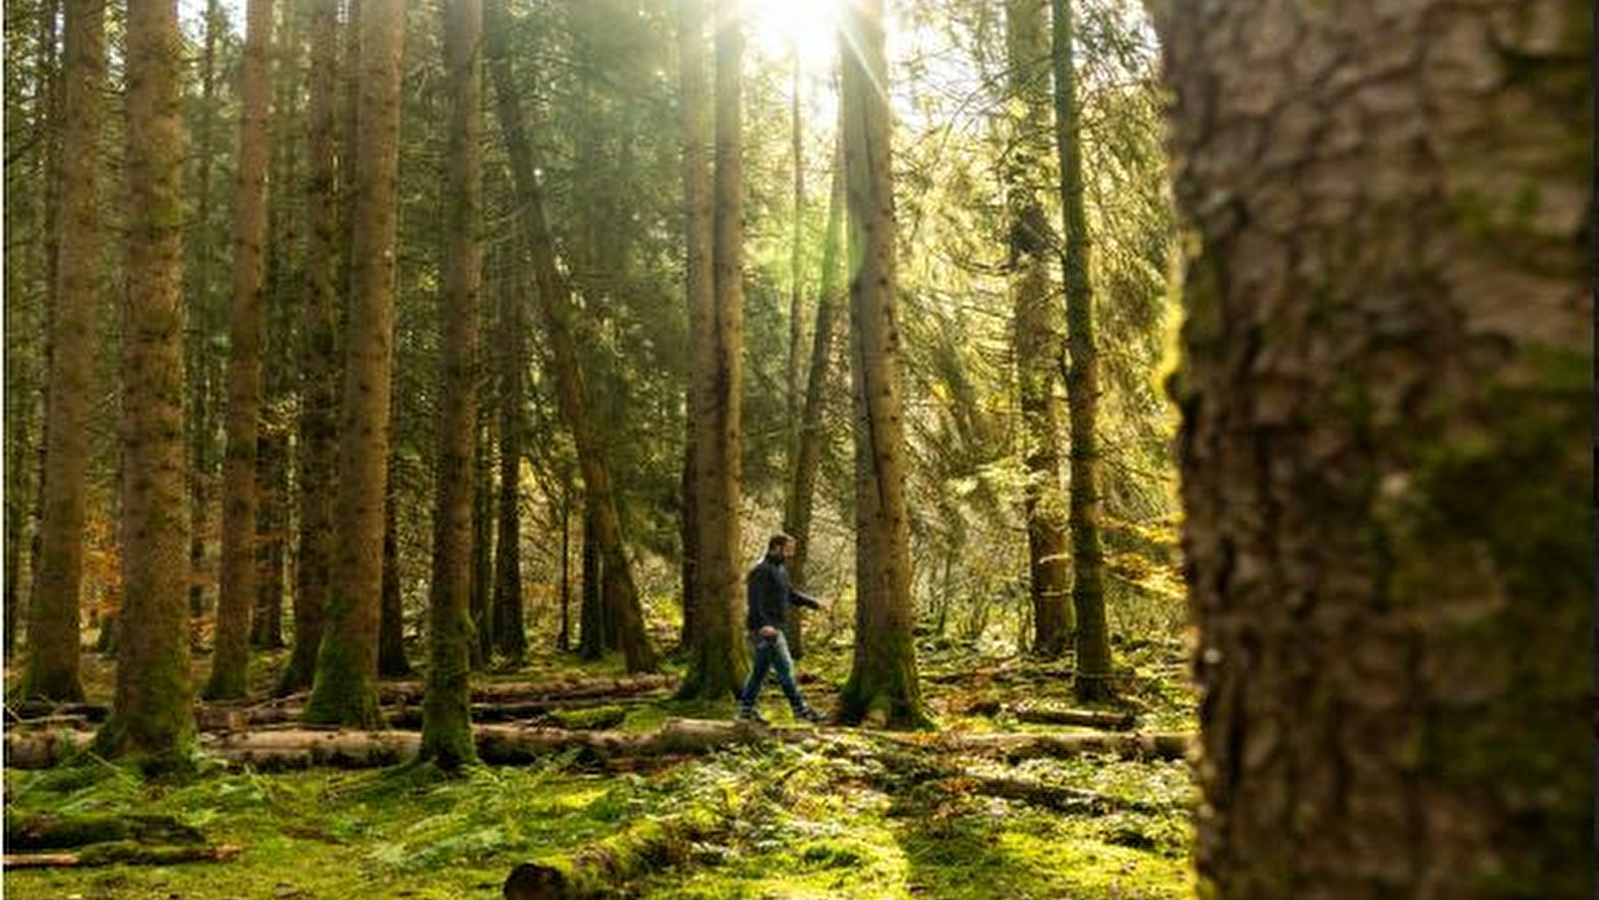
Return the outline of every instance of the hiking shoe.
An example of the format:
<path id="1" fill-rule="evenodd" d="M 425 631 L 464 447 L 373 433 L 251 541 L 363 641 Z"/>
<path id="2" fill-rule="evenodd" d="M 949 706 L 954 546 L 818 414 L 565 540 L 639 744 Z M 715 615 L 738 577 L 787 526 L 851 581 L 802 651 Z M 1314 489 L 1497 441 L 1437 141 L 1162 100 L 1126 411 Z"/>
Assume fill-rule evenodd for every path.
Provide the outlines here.
<path id="1" fill-rule="evenodd" d="M 752 722 L 758 724 L 764 725 L 768 724 L 767 720 L 756 710 L 752 708 L 750 709 L 740 709 L 735 718 L 738 722 Z"/>
<path id="2" fill-rule="evenodd" d="M 816 709 L 808 707 L 795 713 L 795 719 L 814 724 L 820 724 L 827 721 L 827 716 Z"/>

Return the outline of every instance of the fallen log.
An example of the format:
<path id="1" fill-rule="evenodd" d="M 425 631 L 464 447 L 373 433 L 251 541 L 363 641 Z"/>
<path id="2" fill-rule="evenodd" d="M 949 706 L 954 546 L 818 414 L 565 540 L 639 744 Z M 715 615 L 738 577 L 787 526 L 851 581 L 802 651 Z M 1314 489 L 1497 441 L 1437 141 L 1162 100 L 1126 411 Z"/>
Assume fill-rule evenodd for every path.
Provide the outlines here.
<path id="1" fill-rule="evenodd" d="M 159 866 L 193 862 L 219 862 L 231 860 L 243 852 L 241 847 L 230 845 L 214 846 L 151 846 L 128 842 L 90 845 L 77 852 L 5 854 L 0 862 L 6 870 L 23 869 L 102 866 L 111 865 L 155 865 Z"/>
<path id="2" fill-rule="evenodd" d="M 630 757 L 693 756 L 730 746 L 776 740 L 799 742 L 852 734 L 878 739 L 900 749 L 943 754 L 965 754 L 1010 760 L 1104 754 L 1133 758 L 1183 759 L 1194 743 L 1191 733 L 974 734 L 916 735 L 889 732 L 841 731 L 801 727 L 774 729 L 743 723 L 715 720 L 671 719 L 652 732 L 586 731 L 512 725 L 477 725 L 473 730 L 480 758 L 487 764 L 518 765 L 573 751 L 581 762 L 595 764 Z M 415 755 L 421 739 L 415 731 L 273 730 L 202 736 L 202 748 L 234 765 L 247 765 L 262 769 L 304 768 L 311 766 L 354 768 L 394 765 Z M 93 740 L 92 732 L 61 732 L 54 734 L 5 734 L 6 765 L 17 768 L 46 768 L 70 756 Z"/>
<path id="3" fill-rule="evenodd" d="M 203 845 L 204 837 L 198 830 L 169 816 L 155 815 L 117 815 L 97 814 L 70 816 L 51 813 L 27 813 L 8 810 L 4 817 L 4 841 L 9 849 L 26 851 L 67 849 L 108 842 L 136 842 L 148 845 Z"/>
<path id="4" fill-rule="evenodd" d="M 59 716 L 80 718 L 95 723 L 103 722 L 109 716 L 109 707 L 101 704 L 79 703 L 59 703 L 33 700 L 7 704 L 5 710 L 8 725 L 25 723 Z"/>
<path id="5" fill-rule="evenodd" d="M 996 699 L 989 698 L 971 703 L 966 709 L 967 715 L 997 716 L 1007 712 L 1022 723 L 1087 727 L 1115 731 L 1128 731 L 1136 727 L 1136 715 L 1130 712 L 1117 712 L 1056 707 L 1039 704 L 1030 704 L 1013 707 Z"/>
<path id="6" fill-rule="evenodd" d="M 1196 744 L 1192 733 L 1125 733 L 1085 732 L 1069 734 L 1008 733 L 992 734 L 948 733 L 930 737 L 886 733 L 879 736 L 898 745 L 921 750 L 1001 758 L 1008 761 L 1044 757 L 1068 757 L 1091 754 L 1115 755 L 1125 758 L 1183 760 Z"/>
<path id="7" fill-rule="evenodd" d="M 1101 816 L 1120 811 L 1151 813 L 1172 811 L 1178 808 L 1170 804 L 1159 804 L 1113 796 L 1085 789 L 1024 779 L 977 775 L 963 773 L 936 782 L 942 789 L 957 792 L 971 792 L 986 796 L 1017 801 L 1071 815 L 1086 816 Z"/>
<path id="8" fill-rule="evenodd" d="M 693 845 L 727 829 L 728 814 L 697 809 L 665 819 L 646 819 L 636 823 L 623 832 L 569 856 L 543 862 L 518 864 L 513 870 L 501 889 L 506 900 L 588 900 L 612 895 L 617 885 L 687 861 Z"/>
<path id="9" fill-rule="evenodd" d="M 53 730 L 57 729 L 88 730 L 95 724 L 87 716 L 75 714 L 57 714 L 33 718 L 16 719 L 7 723 L 7 729 L 33 730 Z"/>
<path id="10" fill-rule="evenodd" d="M 646 675 L 593 678 L 574 678 L 520 682 L 499 682 L 475 685 L 472 690 L 472 701 L 483 703 L 504 703 L 518 701 L 544 701 L 611 696 L 626 696 L 670 689 L 676 685 L 678 678 L 672 675 Z M 385 705 L 400 703 L 421 703 L 426 685 L 422 681 L 382 682 L 379 686 L 380 701 Z"/>

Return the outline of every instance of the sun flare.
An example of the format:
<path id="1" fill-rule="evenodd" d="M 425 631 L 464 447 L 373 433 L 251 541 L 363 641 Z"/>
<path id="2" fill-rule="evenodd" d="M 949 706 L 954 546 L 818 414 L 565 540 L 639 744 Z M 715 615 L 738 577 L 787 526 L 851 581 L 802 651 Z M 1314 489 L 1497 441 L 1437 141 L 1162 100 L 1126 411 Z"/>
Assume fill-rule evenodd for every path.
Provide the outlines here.
<path id="1" fill-rule="evenodd" d="M 744 0 L 744 12 L 748 36 L 757 46 L 762 54 L 772 59 L 788 59 L 797 51 L 800 64 L 807 70 L 814 71 L 831 67 L 836 54 L 838 25 L 845 0 Z"/>

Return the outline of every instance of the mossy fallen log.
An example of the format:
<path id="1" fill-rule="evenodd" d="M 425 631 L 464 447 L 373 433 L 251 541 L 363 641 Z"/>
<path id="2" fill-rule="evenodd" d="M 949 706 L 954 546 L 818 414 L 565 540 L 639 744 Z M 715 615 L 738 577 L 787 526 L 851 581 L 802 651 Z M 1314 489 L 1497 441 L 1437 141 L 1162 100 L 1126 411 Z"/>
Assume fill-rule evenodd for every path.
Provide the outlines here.
<path id="1" fill-rule="evenodd" d="M 204 836 L 196 829 L 169 816 L 153 815 L 64 815 L 52 813 L 33 813 L 7 810 L 4 816 L 4 838 L 6 847 L 12 851 L 62 850 L 109 842 L 136 842 L 148 845 L 200 845 L 205 843 Z"/>
<path id="2" fill-rule="evenodd" d="M 242 848 L 230 845 L 214 846 L 201 845 L 151 846 L 135 842 L 114 842 L 91 845 L 75 852 L 5 854 L 0 862 L 6 870 L 37 868 L 89 867 L 112 865 L 155 865 L 160 866 L 196 862 L 220 862 L 233 859 L 242 852 Z"/>
<path id="3" fill-rule="evenodd" d="M 1136 727 L 1137 718 L 1133 713 L 1058 707 L 1044 704 L 1028 704 L 1013 706 L 992 698 L 977 701 L 967 706 L 966 711 L 968 715 L 996 716 L 1007 713 L 1022 723 L 1075 726 L 1114 731 L 1128 731 Z"/>
<path id="4" fill-rule="evenodd" d="M 1011 733 L 946 733 L 928 737 L 884 733 L 881 737 L 904 748 L 999 758 L 1009 761 L 1045 757 L 1063 758 L 1091 754 L 1113 755 L 1125 758 L 1179 760 L 1185 758 L 1195 745 L 1195 735 L 1183 732 L 1133 733 L 1084 732 L 1067 734 Z"/>
<path id="5" fill-rule="evenodd" d="M 558 699 L 570 699 L 627 696 L 673 689 L 678 681 L 677 676 L 645 674 L 632 676 L 587 678 L 567 678 L 512 682 L 495 682 L 473 685 L 471 700 L 476 703 L 507 703 L 521 701 L 552 701 Z M 421 681 L 382 682 L 379 686 L 380 701 L 385 705 L 401 703 L 421 703 L 426 685 Z"/>
<path id="6" fill-rule="evenodd" d="M 915 735 L 797 727 L 774 729 L 720 720 L 671 719 L 651 732 L 577 731 L 559 728 L 493 724 L 473 726 L 478 752 L 484 763 L 506 765 L 526 764 L 573 751 L 582 763 L 608 763 L 619 758 L 693 756 L 736 745 L 775 740 L 795 742 L 856 735 L 874 738 L 901 750 L 991 757 L 1009 760 L 1103 754 L 1134 758 L 1183 759 L 1193 744 L 1193 735 L 1184 733 L 972 734 Z M 201 748 L 235 765 L 248 765 L 260 769 L 286 769 L 325 766 L 355 768 L 394 765 L 415 756 L 421 739 L 417 732 L 292 729 L 248 731 L 203 736 Z M 93 740 L 90 732 L 62 732 L 54 734 L 5 734 L 5 765 L 18 768 L 46 768 L 69 756 Z"/>
<path id="7" fill-rule="evenodd" d="M 985 796 L 1017 801 L 1073 816 L 1100 816 L 1122 811 L 1150 813 L 1171 811 L 1178 808 L 1171 804 L 1161 804 L 1109 795 L 1085 789 L 1025 779 L 961 773 L 932 783 L 941 791 L 974 793 Z"/>
<path id="8" fill-rule="evenodd" d="M 78 718 L 96 723 L 105 721 L 109 714 L 109 707 L 102 704 L 80 703 L 61 703 L 33 700 L 6 704 L 5 711 L 7 726 L 37 722 L 55 717 L 67 717 Z"/>
<path id="9" fill-rule="evenodd" d="M 685 862 L 694 844 L 726 830 L 730 817 L 727 813 L 705 809 L 694 809 L 670 818 L 639 820 L 621 833 L 568 856 L 537 862 L 520 864 L 513 869 L 501 889 L 506 900 L 592 900 L 613 895 L 620 885 Z"/>

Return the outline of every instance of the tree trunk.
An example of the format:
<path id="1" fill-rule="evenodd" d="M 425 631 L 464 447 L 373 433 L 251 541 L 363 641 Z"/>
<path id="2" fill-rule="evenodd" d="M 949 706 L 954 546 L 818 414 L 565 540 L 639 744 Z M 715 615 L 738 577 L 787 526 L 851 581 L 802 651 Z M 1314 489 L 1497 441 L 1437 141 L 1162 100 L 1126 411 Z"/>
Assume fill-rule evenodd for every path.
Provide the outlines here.
<path id="1" fill-rule="evenodd" d="M 392 479 L 387 483 L 384 507 L 384 526 L 378 646 L 378 675 L 382 678 L 396 678 L 410 676 L 412 670 L 405 652 L 403 595 L 399 567 L 397 508 L 397 487 Z M 394 460 L 390 459 L 389 470 L 391 474 L 395 469 Z"/>
<path id="2" fill-rule="evenodd" d="M 590 501 L 586 501 L 583 533 L 579 655 L 584 660 L 600 659 L 614 648 L 608 643 L 602 584 L 602 565 Z"/>
<path id="3" fill-rule="evenodd" d="M 102 755 L 133 753 L 174 758 L 182 755 L 194 734 L 187 626 L 187 538 L 185 517 L 181 321 L 181 206 L 180 37 L 175 2 L 151 2 L 129 5 L 126 28 L 128 210 L 123 345 L 122 512 L 124 598 L 119 617 L 119 659 L 112 716 L 96 742 Z"/>
<path id="4" fill-rule="evenodd" d="M 94 149 L 99 142 L 105 74 L 104 6 L 93 0 L 69 0 L 66 7 L 63 113 L 64 140 L 74 149 L 62 159 L 60 194 L 59 243 L 62 264 L 57 267 L 51 323 L 47 410 L 39 564 L 30 612 L 28 664 L 22 692 L 25 697 L 69 701 L 84 699 L 79 673 L 80 649 L 79 597 L 82 578 L 89 412 L 93 397 L 94 321 L 99 294 L 101 233 L 98 207 L 99 155 Z"/>
<path id="5" fill-rule="evenodd" d="M 799 436 L 784 513 L 785 531 L 796 540 L 795 556 L 788 562 L 793 583 L 802 587 L 807 585 L 806 573 L 816 481 L 824 437 L 821 419 L 832 367 L 833 343 L 842 296 L 839 266 L 843 238 L 844 196 L 844 169 L 842 138 L 836 148 L 823 249 L 819 300 Z M 791 654 L 797 659 L 804 655 L 804 610 L 791 609 L 788 633 Z"/>
<path id="6" fill-rule="evenodd" d="M 801 89 L 802 65 L 796 42 L 793 46 L 793 64 L 790 107 L 793 206 L 790 251 L 790 278 L 789 333 L 785 390 L 787 439 L 786 446 L 786 461 L 791 471 L 795 467 L 799 453 L 803 399 L 801 383 L 804 345 L 803 278 L 804 220 L 806 199 L 803 119 L 801 109 Z"/>
<path id="7" fill-rule="evenodd" d="M 1072 597 L 1076 622 L 1074 694 L 1082 701 L 1102 700 L 1111 693 L 1111 658 L 1103 585 L 1103 550 L 1100 531 L 1101 510 L 1097 416 L 1100 388 L 1090 272 L 1090 245 L 1085 208 L 1080 105 L 1076 85 L 1072 0 L 1053 0 L 1053 65 L 1055 85 L 1056 142 L 1059 158 L 1064 240 L 1062 263 L 1066 301 L 1069 365 L 1066 372 L 1070 425 L 1070 491 L 1069 524 L 1072 541 L 1073 576 Z"/>
<path id="8" fill-rule="evenodd" d="M 195 138 L 196 189 L 195 220 L 188 237 L 189 262 L 185 272 L 189 334 L 187 348 L 186 376 L 189 386 L 189 431 L 190 435 L 189 482 L 191 514 L 189 607 L 191 616 L 199 616 L 208 610 L 206 558 L 215 463 L 213 450 L 214 434 L 213 372 L 218 354 L 214 351 L 216 304 L 212 289 L 213 234 L 212 191 L 213 149 L 216 117 L 216 42 L 227 27 L 220 0 L 206 0 L 205 34 L 200 63 L 201 95 Z"/>
<path id="9" fill-rule="evenodd" d="M 682 589 L 682 623 L 677 654 L 688 654 L 693 644 L 695 629 L 695 586 L 697 579 L 698 541 L 696 471 L 694 459 L 693 423 L 691 417 L 686 417 L 686 435 L 680 483 L 682 498 L 680 520 L 680 536 L 683 552 L 680 578 Z M 690 382 L 689 389 L 691 404 L 693 386 Z M 691 325 L 690 334 L 695 333 Z"/>
<path id="10" fill-rule="evenodd" d="M 311 686 L 323 628 L 324 607 L 329 593 L 334 550 L 333 507 L 337 461 L 338 381 L 337 341 L 339 317 L 335 286 L 338 268 L 338 204 L 335 135 L 337 88 L 337 0 L 313 0 L 310 12 L 311 52 L 309 86 L 307 291 L 300 338 L 301 373 L 297 453 L 299 527 L 294 606 L 294 650 L 277 687 L 279 693 L 291 693 Z"/>
<path id="11" fill-rule="evenodd" d="M 533 261 L 537 295 L 553 361 L 559 407 L 573 437 L 593 511 L 595 529 L 604 558 L 609 610 L 621 617 L 622 646 L 629 672 L 653 671 L 656 657 L 648 641 L 641 604 L 626 555 L 613 483 L 595 427 L 574 340 L 570 286 L 557 267 L 553 241 L 544 212 L 534 161 L 511 76 L 506 33 L 510 26 L 501 0 L 490 4 L 493 20 L 487 31 L 487 47 L 496 85 L 497 106 L 516 188 L 523 234 Z"/>
<path id="12" fill-rule="evenodd" d="M 284 415 L 294 402 L 293 315 L 306 304 L 306 261 L 299 250 L 305 242 L 300 232 L 303 206 L 291 190 L 280 193 L 270 209 L 265 320 L 262 360 L 262 413 L 259 419 L 257 486 L 258 587 L 251 641 L 254 647 L 275 650 L 283 647 L 283 617 L 289 558 L 291 422 Z M 275 137 L 272 142 L 272 183 L 293 187 L 303 184 L 300 136 L 307 126 L 298 103 L 307 88 L 300 78 L 299 61 L 303 44 L 300 21 L 302 5 L 293 2 L 281 10 L 277 58 L 279 67 L 273 116 Z"/>
<path id="13" fill-rule="evenodd" d="M 490 400 L 484 396 L 478 406 L 478 423 L 475 427 L 472 563 L 469 592 L 469 609 L 474 628 L 472 644 L 472 665 L 475 671 L 485 668 L 492 654 L 491 597 L 493 574 L 492 552 L 494 496 L 493 491 L 493 470 L 490 450 L 492 442 L 487 425 L 485 408 Z M 483 386 L 481 377 L 476 384 Z"/>
<path id="14" fill-rule="evenodd" d="M 1481 6 L 1413 0 L 1343 4 L 1335 15 L 1308 3 L 1261 9 L 1226 3 L 1158 8 L 1171 87 L 1176 196 L 1193 237 L 1184 275 L 1183 364 L 1172 385 L 1180 406 L 1186 573 L 1197 626 L 1195 654 L 1203 740 L 1197 850 L 1201 893 L 1225 898 L 1581 898 L 1593 893 L 1593 735 L 1583 716 L 1591 701 L 1592 506 L 1581 490 L 1593 476 L 1588 446 L 1593 404 L 1591 270 L 1592 10 L 1573 2 Z"/>
<path id="15" fill-rule="evenodd" d="M 683 96 L 682 132 L 690 298 L 691 386 L 690 414 L 695 470 L 695 607 L 687 675 L 679 692 L 683 698 L 726 699 L 738 693 L 744 673 L 744 647 L 737 624 L 741 421 L 743 269 L 741 91 L 743 41 L 737 0 L 714 0 L 716 60 L 714 144 L 715 167 L 712 191 L 706 191 L 704 149 L 709 131 L 704 54 L 705 4 L 686 0 L 681 5 L 680 35 Z"/>
<path id="16" fill-rule="evenodd" d="M 1003 167 L 1009 238 L 1007 268 L 1013 308 L 1013 339 L 1022 425 L 1020 432 L 1027 478 L 1024 500 L 1028 539 L 1029 579 L 1034 629 L 1033 654 L 1055 659 L 1066 650 L 1072 631 L 1072 617 L 1067 605 L 1069 584 L 1066 507 L 1060 484 L 1059 438 L 1060 402 L 1056 391 L 1061 353 L 1061 317 L 1051 298 L 1049 264 L 1053 235 L 1042 203 L 1046 195 L 1050 105 L 1048 73 L 1048 38 L 1044 24 L 1045 0 L 1008 0 L 1006 9 L 1007 95 L 1014 104 Z"/>
<path id="17" fill-rule="evenodd" d="M 500 434 L 499 465 L 498 535 L 495 546 L 495 572 L 491 616 L 492 643 L 498 654 L 515 667 L 526 659 L 528 645 L 523 617 L 520 500 L 523 420 L 522 415 L 525 358 L 521 291 L 525 282 L 521 249 L 513 248 L 508 255 L 508 268 L 512 276 L 499 280 L 500 319 L 497 325 L 499 340 L 498 366 Z"/>
<path id="18" fill-rule="evenodd" d="M 560 622 L 557 640 L 557 650 L 563 653 L 571 651 L 570 584 L 571 486 L 569 482 L 563 481 L 561 499 L 561 557 L 559 571 L 560 587 Z"/>
<path id="19" fill-rule="evenodd" d="M 926 720 L 918 688 L 914 650 L 908 517 L 905 493 L 905 449 L 898 330 L 895 318 L 895 241 L 890 149 L 890 130 L 882 0 L 866 0 L 846 6 L 842 28 L 844 138 L 850 222 L 851 309 L 856 455 L 856 632 L 852 671 L 841 695 L 840 718 L 847 722 L 880 719 L 892 725 L 920 725 Z"/>
<path id="20" fill-rule="evenodd" d="M 209 699 L 234 699 L 246 695 L 252 610 L 258 588 L 257 527 L 258 491 L 256 480 L 261 411 L 266 255 L 268 237 L 268 157 L 271 144 L 270 126 L 272 0 L 248 0 L 245 44 L 240 77 L 241 105 L 233 235 L 233 281 L 227 385 L 226 444 L 223 470 L 223 528 L 218 611 L 211 674 L 202 694 Z"/>
<path id="21" fill-rule="evenodd" d="M 286 569 L 285 538 L 287 527 L 288 460 L 289 450 L 284 423 L 274 421 L 264 420 L 258 452 L 257 484 L 259 501 L 257 523 L 258 547 L 257 593 L 254 605 L 250 645 L 260 649 L 278 649 L 284 645 L 282 627 Z"/>
<path id="22" fill-rule="evenodd" d="M 469 608 L 472 528 L 474 440 L 477 415 L 477 313 L 482 281 L 482 149 L 481 0 L 453 0 L 444 10 L 444 56 L 451 100 L 445 185 L 446 207 L 440 266 L 444 285 L 440 306 L 443 359 L 440 368 L 441 397 L 451 398 L 442 408 L 429 611 L 429 655 L 420 756 L 450 771 L 476 760 L 470 713 L 470 642 L 472 638 Z"/>
<path id="23" fill-rule="evenodd" d="M 306 716 L 310 723 L 357 725 L 381 725 L 373 684 L 377 660 L 390 404 L 397 211 L 398 128 L 405 5 L 397 0 L 364 0 L 359 26 L 361 30 L 359 126 L 361 153 L 354 159 L 355 179 L 352 284 L 349 321 L 360 326 L 347 333 L 337 504 L 339 542 L 317 671 Z"/>

